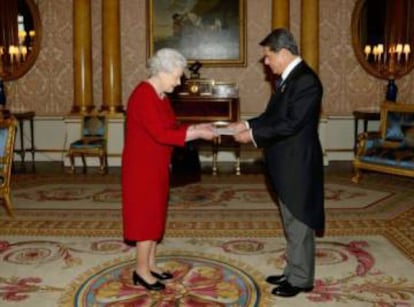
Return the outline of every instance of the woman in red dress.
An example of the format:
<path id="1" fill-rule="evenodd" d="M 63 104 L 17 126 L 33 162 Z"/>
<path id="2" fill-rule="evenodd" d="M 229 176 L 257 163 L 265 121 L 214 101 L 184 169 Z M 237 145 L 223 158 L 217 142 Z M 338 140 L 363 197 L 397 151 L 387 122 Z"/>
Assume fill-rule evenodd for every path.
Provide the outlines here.
<path id="1" fill-rule="evenodd" d="M 123 227 L 125 240 L 136 244 L 136 265 L 133 275 L 133 284 L 139 284 L 150 290 L 162 290 L 166 286 L 159 281 L 169 279 L 173 276 L 168 272 L 163 272 L 161 268 L 157 267 L 155 259 L 157 243 L 163 238 L 165 228 L 169 189 L 169 169 L 173 146 L 184 146 L 185 142 L 199 138 L 210 140 L 216 136 L 212 124 L 186 125 L 178 125 L 169 100 L 165 93 L 171 93 L 178 84 L 186 66 L 186 59 L 179 53 L 172 49 L 165 48 L 158 51 L 149 61 L 150 77 L 135 88 L 129 99 L 127 107 L 126 135 L 122 158 Z"/>

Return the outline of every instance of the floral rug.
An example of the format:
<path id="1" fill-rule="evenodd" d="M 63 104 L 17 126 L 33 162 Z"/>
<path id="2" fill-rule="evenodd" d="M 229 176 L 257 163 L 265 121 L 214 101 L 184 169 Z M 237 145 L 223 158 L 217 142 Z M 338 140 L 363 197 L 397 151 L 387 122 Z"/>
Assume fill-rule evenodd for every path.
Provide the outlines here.
<path id="1" fill-rule="evenodd" d="M 166 284 L 166 291 L 152 293 L 130 283 L 134 262 L 133 249 L 125 245 L 119 238 L 105 237 L 61 237 L 5 236 L 0 243 L 1 261 L 0 294 L 1 306 L 293 306 L 406 306 L 411 306 L 414 302 L 413 264 L 384 237 L 372 235 L 364 236 L 334 236 L 318 240 L 315 288 L 312 292 L 288 299 L 277 298 L 270 295 L 271 287 L 264 282 L 266 275 L 280 271 L 284 263 L 284 241 L 282 237 L 266 238 L 168 238 L 160 245 L 159 264 L 174 274 L 174 278 Z"/>
<path id="2" fill-rule="evenodd" d="M 152 293 L 130 283 L 134 260 L 134 250 L 122 242 L 119 176 L 87 176 L 73 177 L 23 176 L 13 185 L 13 199 L 17 217 L 13 219 L 0 215 L 0 306 L 7 306 L 218 306 L 392 306 L 414 306 L 414 184 L 410 180 L 386 175 L 368 177 L 358 185 L 352 184 L 346 174 L 328 175 L 325 187 L 327 226 L 325 237 L 317 239 L 316 280 L 314 290 L 288 299 L 277 298 L 270 294 L 272 287 L 264 282 L 266 275 L 279 273 L 283 269 L 285 240 L 282 232 L 277 206 L 269 195 L 262 176 L 257 175 L 204 177 L 202 182 L 172 189 L 166 236 L 159 249 L 159 264 L 174 273 L 174 277 L 164 291 Z"/>
<path id="3" fill-rule="evenodd" d="M 121 201 L 121 188 L 119 184 L 56 184 L 50 183 L 29 188 L 12 190 L 15 207 L 19 209 L 56 209 L 68 207 L 72 209 L 120 209 Z M 256 210 L 275 209 L 275 204 L 269 194 L 267 187 L 262 183 L 238 184 L 197 183 L 171 189 L 170 198 L 171 210 L 184 210 L 196 207 L 199 210 L 247 210 L 252 208 Z M 325 183 L 326 207 L 332 209 L 361 209 L 376 205 L 387 198 L 392 197 L 392 193 L 383 191 L 363 189 L 358 187 L 350 187 L 337 184 Z"/>

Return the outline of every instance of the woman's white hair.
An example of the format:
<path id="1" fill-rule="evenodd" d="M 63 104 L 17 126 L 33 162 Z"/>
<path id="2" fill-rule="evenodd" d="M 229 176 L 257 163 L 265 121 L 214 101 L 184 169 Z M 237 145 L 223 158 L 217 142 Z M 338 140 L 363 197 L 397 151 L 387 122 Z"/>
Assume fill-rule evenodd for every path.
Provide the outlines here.
<path id="1" fill-rule="evenodd" d="M 187 64 L 186 58 L 180 53 L 174 49 L 168 48 L 164 48 L 159 50 L 149 59 L 148 66 L 150 75 L 156 75 L 161 72 L 171 73 L 174 69 L 180 68 L 184 70 Z"/>

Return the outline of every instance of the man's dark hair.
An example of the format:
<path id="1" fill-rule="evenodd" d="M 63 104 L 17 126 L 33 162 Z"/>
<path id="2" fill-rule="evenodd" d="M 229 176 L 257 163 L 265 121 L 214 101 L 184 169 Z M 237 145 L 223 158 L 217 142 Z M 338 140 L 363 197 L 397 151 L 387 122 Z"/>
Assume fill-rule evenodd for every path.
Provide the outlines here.
<path id="1" fill-rule="evenodd" d="M 297 44 L 294 38 L 292 33 L 288 30 L 284 28 L 275 29 L 263 39 L 259 44 L 264 47 L 269 47 L 270 50 L 276 52 L 284 48 L 290 51 L 294 55 L 299 55 Z"/>

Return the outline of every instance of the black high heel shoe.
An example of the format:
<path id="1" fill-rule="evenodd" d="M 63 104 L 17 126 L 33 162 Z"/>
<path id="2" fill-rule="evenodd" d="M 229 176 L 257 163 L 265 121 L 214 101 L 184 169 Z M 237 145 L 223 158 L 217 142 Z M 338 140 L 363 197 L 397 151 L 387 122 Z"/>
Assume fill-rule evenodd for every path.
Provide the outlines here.
<path id="1" fill-rule="evenodd" d="M 174 275 L 169 272 L 165 272 L 159 273 L 152 271 L 151 270 L 151 275 L 156 278 L 160 280 L 165 280 L 172 279 Z"/>
<path id="2" fill-rule="evenodd" d="M 141 285 L 148 290 L 160 291 L 161 290 L 165 289 L 165 285 L 162 283 L 158 281 L 155 281 L 157 282 L 151 284 L 147 282 L 135 271 L 133 271 L 133 284 L 136 285 Z"/>

